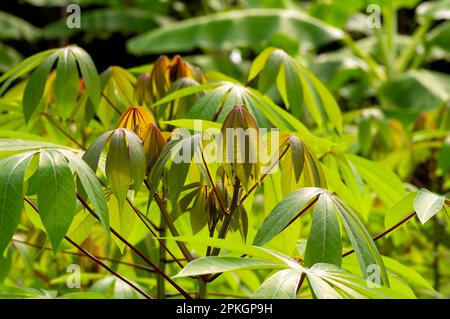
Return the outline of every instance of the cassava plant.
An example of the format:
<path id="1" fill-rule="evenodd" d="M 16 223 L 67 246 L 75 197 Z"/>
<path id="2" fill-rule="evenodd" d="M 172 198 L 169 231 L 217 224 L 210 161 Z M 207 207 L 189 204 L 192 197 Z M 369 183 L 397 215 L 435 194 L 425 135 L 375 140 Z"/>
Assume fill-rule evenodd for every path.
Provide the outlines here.
<path id="1" fill-rule="evenodd" d="M 90 56 L 79 46 L 71 46 L 45 51 L 27 58 L 0 77 L 0 111 L 10 117 L 10 124 L 0 132 L 0 264 L 15 264 L 14 269 L 2 266 L 0 276 L 4 283 L 0 288 L 14 296 L 78 298 L 120 297 L 135 298 L 206 298 L 210 297 L 297 298 L 415 298 L 420 290 L 434 291 L 432 286 L 421 274 L 397 261 L 398 253 L 377 245 L 398 230 L 420 232 L 422 224 L 435 223 L 437 229 L 448 236 L 448 226 L 444 224 L 450 202 L 440 189 L 414 189 L 401 180 L 415 168 L 416 150 L 425 139 L 437 139 L 430 152 L 442 152 L 448 161 L 449 143 L 440 135 L 422 135 L 419 127 L 403 134 L 412 158 L 395 158 L 399 161 L 410 161 L 410 165 L 394 171 L 376 159 L 380 149 L 398 150 L 400 142 L 387 133 L 399 126 L 374 108 L 355 113 L 343 112 L 330 91 L 306 66 L 281 49 L 269 47 L 253 60 L 246 84 L 218 72 L 206 74 L 177 55 L 172 59 L 162 56 L 149 68 L 137 73 L 114 65 L 99 74 Z M 82 266 L 81 288 L 75 292 L 66 285 L 68 263 Z M 38 274 L 18 284 L 19 269 Z M 278 93 L 276 104 L 268 92 Z"/>

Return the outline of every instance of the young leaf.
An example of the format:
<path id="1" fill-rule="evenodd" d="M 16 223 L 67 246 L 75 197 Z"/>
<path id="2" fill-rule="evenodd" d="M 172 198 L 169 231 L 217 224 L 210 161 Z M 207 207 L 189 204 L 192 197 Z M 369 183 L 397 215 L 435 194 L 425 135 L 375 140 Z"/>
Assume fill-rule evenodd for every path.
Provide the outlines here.
<path id="1" fill-rule="evenodd" d="M 54 89 L 56 101 L 59 112 L 64 118 L 68 117 L 75 106 L 78 94 L 79 82 L 78 70 L 75 58 L 70 49 L 67 48 L 62 50 L 62 52 L 57 64 L 56 73 L 56 79 L 54 83 Z"/>
<path id="2" fill-rule="evenodd" d="M 69 228 L 75 214 L 76 204 L 76 189 L 74 179 L 71 171 L 63 155 L 56 151 L 49 150 L 40 152 L 39 168 L 37 174 L 39 187 L 37 192 L 39 211 L 42 222 L 46 230 L 52 245 L 54 251 L 57 251 L 61 241 Z"/>
<path id="3" fill-rule="evenodd" d="M 96 172 L 99 160 L 101 156 L 102 152 L 105 147 L 106 144 L 108 143 L 114 132 L 114 130 L 110 130 L 103 134 L 98 138 L 95 141 L 89 148 L 85 153 L 82 158 L 89 166 L 94 172 Z"/>
<path id="4" fill-rule="evenodd" d="M 94 63 L 91 58 L 86 52 L 86 51 L 79 47 L 74 46 L 69 48 L 75 56 L 88 92 L 89 97 L 94 106 L 97 107 L 99 103 L 100 98 L 101 86 L 100 79 L 98 75 L 97 70 Z"/>
<path id="5" fill-rule="evenodd" d="M 143 147 L 143 143 L 136 134 L 129 130 L 125 129 L 122 131 L 124 131 L 128 147 L 128 151 L 129 155 L 130 165 L 133 181 L 133 187 L 136 193 L 138 192 L 140 188 L 145 177 L 146 164 L 146 160 Z"/>
<path id="6" fill-rule="evenodd" d="M 124 130 L 118 129 L 114 131 L 111 139 L 106 161 L 105 171 L 107 179 L 112 191 L 116 197 L 120 208 L 122 208 L 128 191 L 129 186 L 132 180 L 130 159 L 126 142 Z"/>

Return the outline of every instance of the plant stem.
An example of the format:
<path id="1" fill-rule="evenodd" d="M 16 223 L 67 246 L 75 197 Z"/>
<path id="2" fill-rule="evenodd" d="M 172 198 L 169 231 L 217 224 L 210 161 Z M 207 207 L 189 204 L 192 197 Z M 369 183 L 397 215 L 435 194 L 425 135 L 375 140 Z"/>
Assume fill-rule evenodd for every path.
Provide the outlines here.
<path id="1" fill-rule="evenodd" d="M 159 252 L 159 266 L 162 271 L 165 271 L 166 265 L 165 261 L 164 261 L 166 257 L 165 252 L 165 244 L 163 239 L 160 239 Z M 162 300 L 165 296 L 165 281 L 162 277 L 158 276 L 157 279 L 157 298 Z M 165 223 L 165 219 L 162 212 L 161 211 L 160 222 L 160 238 L 164 238 L 166 235 L 165 229 L 166 225 Z"/>
<path id="2" fill-rule="evenodd" d="M 146 271 L 150 273 L 156 272 L 152 269 L 142 265 L 123 261 L 103 256 L 93 255 L 97 259 L 106 261 L 121 265 L 128 266 L 133 268 L 142 270 Z M 20 240 L 14 239 L 10 241 L 17 243 L 25 245 L 39 249 L 47 251 L 52 251 L 52 248 L 43 246 Z M 85 254 L 76 252 L 68 251 L 60 251 L 59 253 L 67 255 L 80 256 L 85 256 Z"/>
<path id="3" fill-rule="evenodd" d="M 207 282 L 201 278 L 199 278 L 198 281 L 198 294 L 197 298 L 200 299 L 207 299 Z"/>
<path id="4" fill-rule="evenodd" d="M 257 187 L 261 185 L 264 179 L 268 176 L 275 166 L 279 164 L 279 163 L 289 149 L 291 147 L 288 145 L 283 151 L 280 155 L 278 161 L 272 164 L 268 169 L 260 178 L 258 182 L 253 185 L 252 186 L 245 195 L 243 195 L 238 204 L 239 207 Z"/>
<path id="5" fill-rule="evenodd" d="M 171 216 L 167 210 L 163 201 L 160 196 L 156 193 L 155 193 L 153 197 L 159 208 L 162 214 L 171 233 L 173 237 L 178 237 L 180 236 L 174 224 Z M 176 241 L 179 248 L 183 255 L 186 259 L 189 262 L 193 260 L 194 259 L 190 252 L 184 243 L 179 241 Z M 150 186 L 147 181 L 144 181 L 145 184 L 148 190 L 150 190 Z"/>
<path id="6" fill-rule="evenodd" d="M 229 211 L 229 214 L 225 215 L 221 228 L 219 231 L 218 238 L 222 239 L 226 238 L 231 222 L 232 218 L 234 212 L 238 206 L 239 198 L 240 184 L 240 180 L 237 178 L 235 178 L 235 183 L 233 186 L 233 193 Z M 217 256 L 220 252 L 220 248 L 215 247 L 217 248 L 214 248 L 211 255 L 213 256 Z"/>
<path id="7" fill-rule="evenodd" d="M 53 126 L 57 129 L 65 136 L 71 141 L 75 144 L 80 148 L 84 150 L 86 148 L 73 137 L 68 133 L 48 114 L 44 112 L 41 113 L 41 114 L 48 119 Z"/>
<path id="8" fill-rule="evenodd" d="M 386 80 L 386 75 L 380 69 L 378 64 L 373 58 L 358 47 L 357 45 L 350 36 L 351 35 L 345 34 L 343 38 L 343 40 L 344 44 L 348 46 L 353 52 L 354 54 L 365 61 L 373 75 L 377 78 L 382 82 Z M 369 78 L 371 79 L 369 80 L 373 82 L 373 78 Z"/>
<path id="9" fill-rule="evenodd" d="M 413 212 L 404 218 L 396 224 L 388 229 L 379 234 L 372 238 L 373 241 L 375 241 L 383 237 L 399 227 L 417 214 L 416 213 L 415 211 Z M 354 249 L 353 249 L 346 252 L 341 256 L 344 257 L 345 257 L 353 253 L 354 253 Z"/>
<path id="10" fill-rule="evenodd" d="M 161 229 L 159 229 L 160 233 L 160 236 L 157 236 L 157 234 L 151 228 L 143 217 L 141 212 L 133 205 L 132 204 L 128 197 L 127 196 L 127 201 L 130 205 L 139 218 L 153 236 L 159 243 L 161 248 L 167 251 L 169 254 L 173 259 L 180 267 L 181 268 L 183 268 L 183 265 L 181 263 L 174 255 L 169 249 L 166 245 L 164 241 L 161 237 L 166 237 L 162 235 L 161 234 Z"/>
<path id="11" fill-rule="evenodd" d="M 200 151 L 203 163 L 209 179 L 213 190 L 219 203 L 219 205 L 221 209 L 224 214 L 227 214 L 227 210 L 225 209 L 225 205 L 223 204 L 222 199 L 217 190 L 215 185 L 211 174 L 203 154 L 203 149 L 200 150 Z"/>
<path id="12" fill-rule="evenodd" d="M 120 115 L 122 114 L 122 113 L 103 92 L 101 92 L 102 97 L 105 98 L 105 99 L 110 106 Z"/>
<path id="13" fill-rule="evenodd" d="M 116 272 L 111 268 L 104 263 L 99 259 L 80 246 L 67 236 L 64 236 L 65 241 L 66 240 L 75 247 L 79 250 L 86 256 L 99 265 L 115 276 L 123 281 L 142 295 L 147 299 L 153 299 L 153 298 L 134 284 Z M 39 215 L 39 211 L 35 204 L 30 200 L 26 197 L 24 197 L 24 199 L 33 209 Z"/>
<path id="14" fill-rule="evenodd" d="M 95 262 L 100 265 L 115 276 L 123 281 L 138 292 L 147 299 L 153 299 L 153 298 L 134 284 L 116 272 L 100 260 L 91 254 L 73 241 L 67 236 L 63 237 L 70 243 L 85 254 L 86 256 Z"/>
<path id="15" fill-rule="evenodd" d="M 421 26 L 416 29 L 413 35 L 412 40 L 410 43 L 402 52 L 396 63 L 396 72 L 404 72 L 406 69 L 409 63 L 414 56 L 417 47 L 422 41 L 425 34 L 428 30 L 431 25 L 431 19 L 426 17 L 424 22 Z"/>
<path id="16" fill-rule="evenodd" d="M 148 258 L 138 249 L 118 233 L 114 228 L 110 227 L 110 231 L 121 241 L 135 253 L 140 257 L 147 263 L 159 274 L 164 278 L 176 289 L 186 298 L 191 298 L 189 294 L 188 294 L 165 273 L 154 263 Z M 98 220 L 100 220 L 96 213 L 91 209 L 81 196 L 77 195 L 78 199 L 89 212 Z"/>
<path id="17" fill-rule="evenodd" d="M 397 13 L 394 6 L 394 0 L 390 0 L 387 5 L 387 9 L 385 11 L 384 18 L 385 22 L 386 38 L 386 62 L 388 78 L 391 78 L 393 75 L 394 67 L 394 63 L 396 55 L 395 39 L 397 32 Z"/>

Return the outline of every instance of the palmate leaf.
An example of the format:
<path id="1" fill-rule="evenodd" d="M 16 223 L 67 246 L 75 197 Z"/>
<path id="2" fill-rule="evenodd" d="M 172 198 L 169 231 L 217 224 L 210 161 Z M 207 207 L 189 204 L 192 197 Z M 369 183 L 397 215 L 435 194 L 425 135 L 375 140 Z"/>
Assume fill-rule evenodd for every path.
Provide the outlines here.
<path id="1" fill-rule="evenodd" d="M 292 132 L 306 142 L 320 147 L 334 144 L 327 140 L 318 137 L 310 133 L 308 129 L 296 118 L 287 111 L 276 105 L 271 99 L 266 96 L 261 95 L 258 91 L 234 82 L 221 81 L 181 89 L 169 94 L 154 104 L 153 106 L 161 105 L 206 90 L 205 94 L 194 103 L 187 114 L 188 119 L 192 120 L 197 119 L 211 121 L 216 120 L 221 123 L 233 106 L 237 104 L 242 104 L 246 106 L 261 128 L 277 127 L 282 131 Z"/>
<path id="2" fill-rule="evenodd" d="M 142 143 L 136 134 L 127 129 L 119 128 L 107 132 L 100 136 L 89 148 L 83 156 L 83 160 L 87 163 L 94 172 L 96 171 L 100 157 L 107 144 L 109 144 L 109 147 L 106 158 L 105 174 L 112 191 L 118 200 L 119 207 L 123 207 L 131 182 L 134 190 L 138 193 L 145 176 L 146 161 Z"/>
<path id="3" fill-rule="evenodd" d="M 34 154 L 34 151 L 11 156 L 0 161 L 0 230 L 0 254 L 3 254 L 4 251 L 17 228 L 23 206 L 23 181 L 26 169 Z"/>
<path id="4" fill-rule="evenodd" d="M 78 150 L 73 150 L 54 144 L 37 141 L 15 140 L 5 140 L 3 149 L 7 152 L 23 152 L 0 160 L 0 192 L 0 222 L 5 225 L 0 234 L 0 248 L 4 249 L 17 226 L 13 227 L 23 206 L 23 192 L 24 178 L 28 183 L 28 193 L 31 189 L 32 194 L 37 194 L 37 202 L 41 220 L 30 216 L 34 221 L 33 223 L 47 232 L 54 250 L 57 251 L 62 239 L 67 232 L 75 214 L 77 193 L 86 200 L 91 202 L 102 223 L 109 237 L 109 218 L 108 211 L 100 182 L 87 163 L 82 160 Z M 78 183 L 75 183 L 73 172 L 77 175 Z M 8 223 L 3 220 L 4 216 L 8 216 Z"/>
<path id="5" fill-rule="evenodd" d="M 56 100 L 60 105 L 60 115 L 67 116 L 75 107 L 79 89 L 79 83 L 78 67 L 92 105 L 96 108 L 99 102 L 100 96 L 100 80 L 95 66 L 91 58 L 82 48 L 75 46 L 68 46 L 62 48 L 49 50 L 38 53 L 26 59 L 6 73 L 0 77 L 0 83 L 4 82 L 0 88 L 0 95 L 4 93 L 11 83 L 18 78 L 35 69 L 25 89 L 23 100 L 24 100 L 23 107 L 26 120 L 28 120 L 35 111 L 42 97 L 49 73 L 56 59 L 59 59 L 56 70 L 55 89 Z"/>
<path id="6" fill-rule="evenodd" d="M 385 286 L 370 288 L 367 281 L 352 274 L 334 265 L 322 263 L 317 263 L 309 269 L 305 271 L 312 290 L 317 299 L 333 299 L 348 298 L 352 299 L 371 298 L 375 299 L 398 298 L 407 298 L 406 296 L 395 291 Z"/>
<path id="7" fill-rule="evenodd" d="M 263 283 L 252 295 L 253 298 L 268 298 L 291 299 L 296 298 L 298 284 L 302 274 L 307 276 L 314 297 L 321 299 L 350 298 L 407 298 L 407 296 L 385 286 L 370 288 L 367 281 L 334 265 L 323 263 L 318 263 L 309 268 L 303 267 L 294 260 L 287 256 L 274 251 L 227 240 L 196 236 L 188 237 L 173 238 L 177 240 L 182 240 L 188 243 L 196 243 L 219 247 L 240 254 L 245 253 L 257 258 L 225 257 L 210 256 L 196 259 L 187 264 L 175 277 L 186 277 L 249 269 L 266 269 L 281 270 L 270 276 Z"/>
<path id="8" fill-rule="evenodd" d="M 318 80 L 314 74 L 282 50 L 274 48 L 266 48 L 255 60 L 252 65 L 249 75 L 249 82 L 259 76 L 259 90 L 264 94 L 273 85 L 275 84 L 287 108 L 291 110 L 294 116 L 298 118 L 302 115 L 302 110 L 304 104 L 315 123 L 321 128 L 334 129 L 340 134 L 342 131 L 342 116 L 339 108 L 334 98 L 324 85 Z"/>
<path id="9" fill-rule="evenodd" d="M 76 187 L 72 173 L 63 155 L 55 151 L 44 151 L 40 152 L 39 168 L 37 175 L 39 186 L 37 191 L 39 212 L 42 222 L 50 239 L 54 251 L 57 251 L 61 241 L 69 228 L 75 214 L 76 204 Z"/>
<path id="10" fill-rule="evenodd" d="M 236 46 L 256 46 L 270 38 L 274 33 L 281 32 L 286 33 L 306 43 L 311 43 L 317 47 L 332 41 L 337 40 L 342 37 L 342 32 L 334 28 L 330 27 L 307 15 L 295 10 L 263 9 L 245 9 L 247 10 L 232 11 L 208 15 L 208 16 L 194 18 L 162 27 L 131 39 L 127 44 L 129 51 L 135 54 L 142 54 L 168 52 L 177 52 L 190 51 L 197 47 L 211 49 L 217 49 L 232 48 Z"/>
<path id="11" fill-rule="evenodd" d="M 291 224 L 299 215 L 311 210 L 314 204 L 316 205 L 317 218 L 313 218 L 313 227 L 310 231 L 310 237 L 306 247 L 308 262 L 312 263 L 323 262 L 340 262 L 338 252 L 341 252 L 339 227 L 336 223 L 337 216 L 341 220 L 358 257 L 358 261 L 363 275 L 367 277 L 367 270 L 370 265 L 377 265 L 381 274 L 382 284 L 389 286 L 387 274 L 380 254 L 375 244 L 367 230 L 354 212 L 337 197 L 333 196 L 324 189 L 311 187 L 304 187 L 288 195 L 280 202 L 275 207 L 266 218 L 256 234 L 253 245 L 261 245 L 265 244 Z M 320 207 L 314 203 L 324 197 Z"/>

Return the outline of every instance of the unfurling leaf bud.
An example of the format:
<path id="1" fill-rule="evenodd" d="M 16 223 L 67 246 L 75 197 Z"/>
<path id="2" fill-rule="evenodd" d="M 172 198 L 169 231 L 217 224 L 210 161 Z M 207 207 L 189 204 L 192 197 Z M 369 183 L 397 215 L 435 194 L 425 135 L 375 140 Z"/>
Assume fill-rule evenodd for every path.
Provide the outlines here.
<path id="1" fill-rule="evenodd" d="M 166 141 L 160 130 L 156 124 L 152 123 L 147 128 L 144 134 L 143 139 L 144 147 L 144 151 L 146 158 L 147 166 L 147 170 L 150 171 L 156 162 L 162 150 L 166 143 Z"/>
<path id="2" fill-rule="evenodd" d="M 136 101 L 140 104 L 144 104 L 145 103 L 149 105 L 152 104 L 151 87 L 151 74 L 152 73 L 148 72 L 139 76 L 135 85 L 135 89 L 134 92 Z"/>
<path id="3" fill-rule="evenodd" d="M 175 56 L 171 61 L 167 56 L 164 55 L 159 57 L 153 66 L 151 73 L 145 73 L 138 78 L 135 88 L 135 96 L 139 103 L 144 102 L 148 104 L 152 104 L 159 100 L 169 93 L 170 90 L 173 83 L 182 78 L 191 78 L 200 83 L 205 82 L 205 78 L 200 69 L 183 60 L 179 55 Z"/>
<path id="4" fill-rule="evenodd" d="M 220 152 L 223 162 L 230 163 L 233 171 L 233 175 L 240 179 L 245 186 L 253 172 L 253 177 L 257 176 L 259 164 L 259 129 L 256 121 L 244 105 L 235 105 L 225 119 L 223 123 L 221 131 L 222 137 L 221 150 Z"/>
<path id="5" fill-rule="evenodd" d="M 138 135 L 141 140 L 143 140 L 144 134 L 147 128 L 150 124 L 154 123 L 154 119 L 152 115 L 146 108 L 138 106 L 129 106 L 123 113 L 119 119 L 117 127 L 120 128 L 124 128 L 128 129 L 132 131 L 137 135 Z"/>

